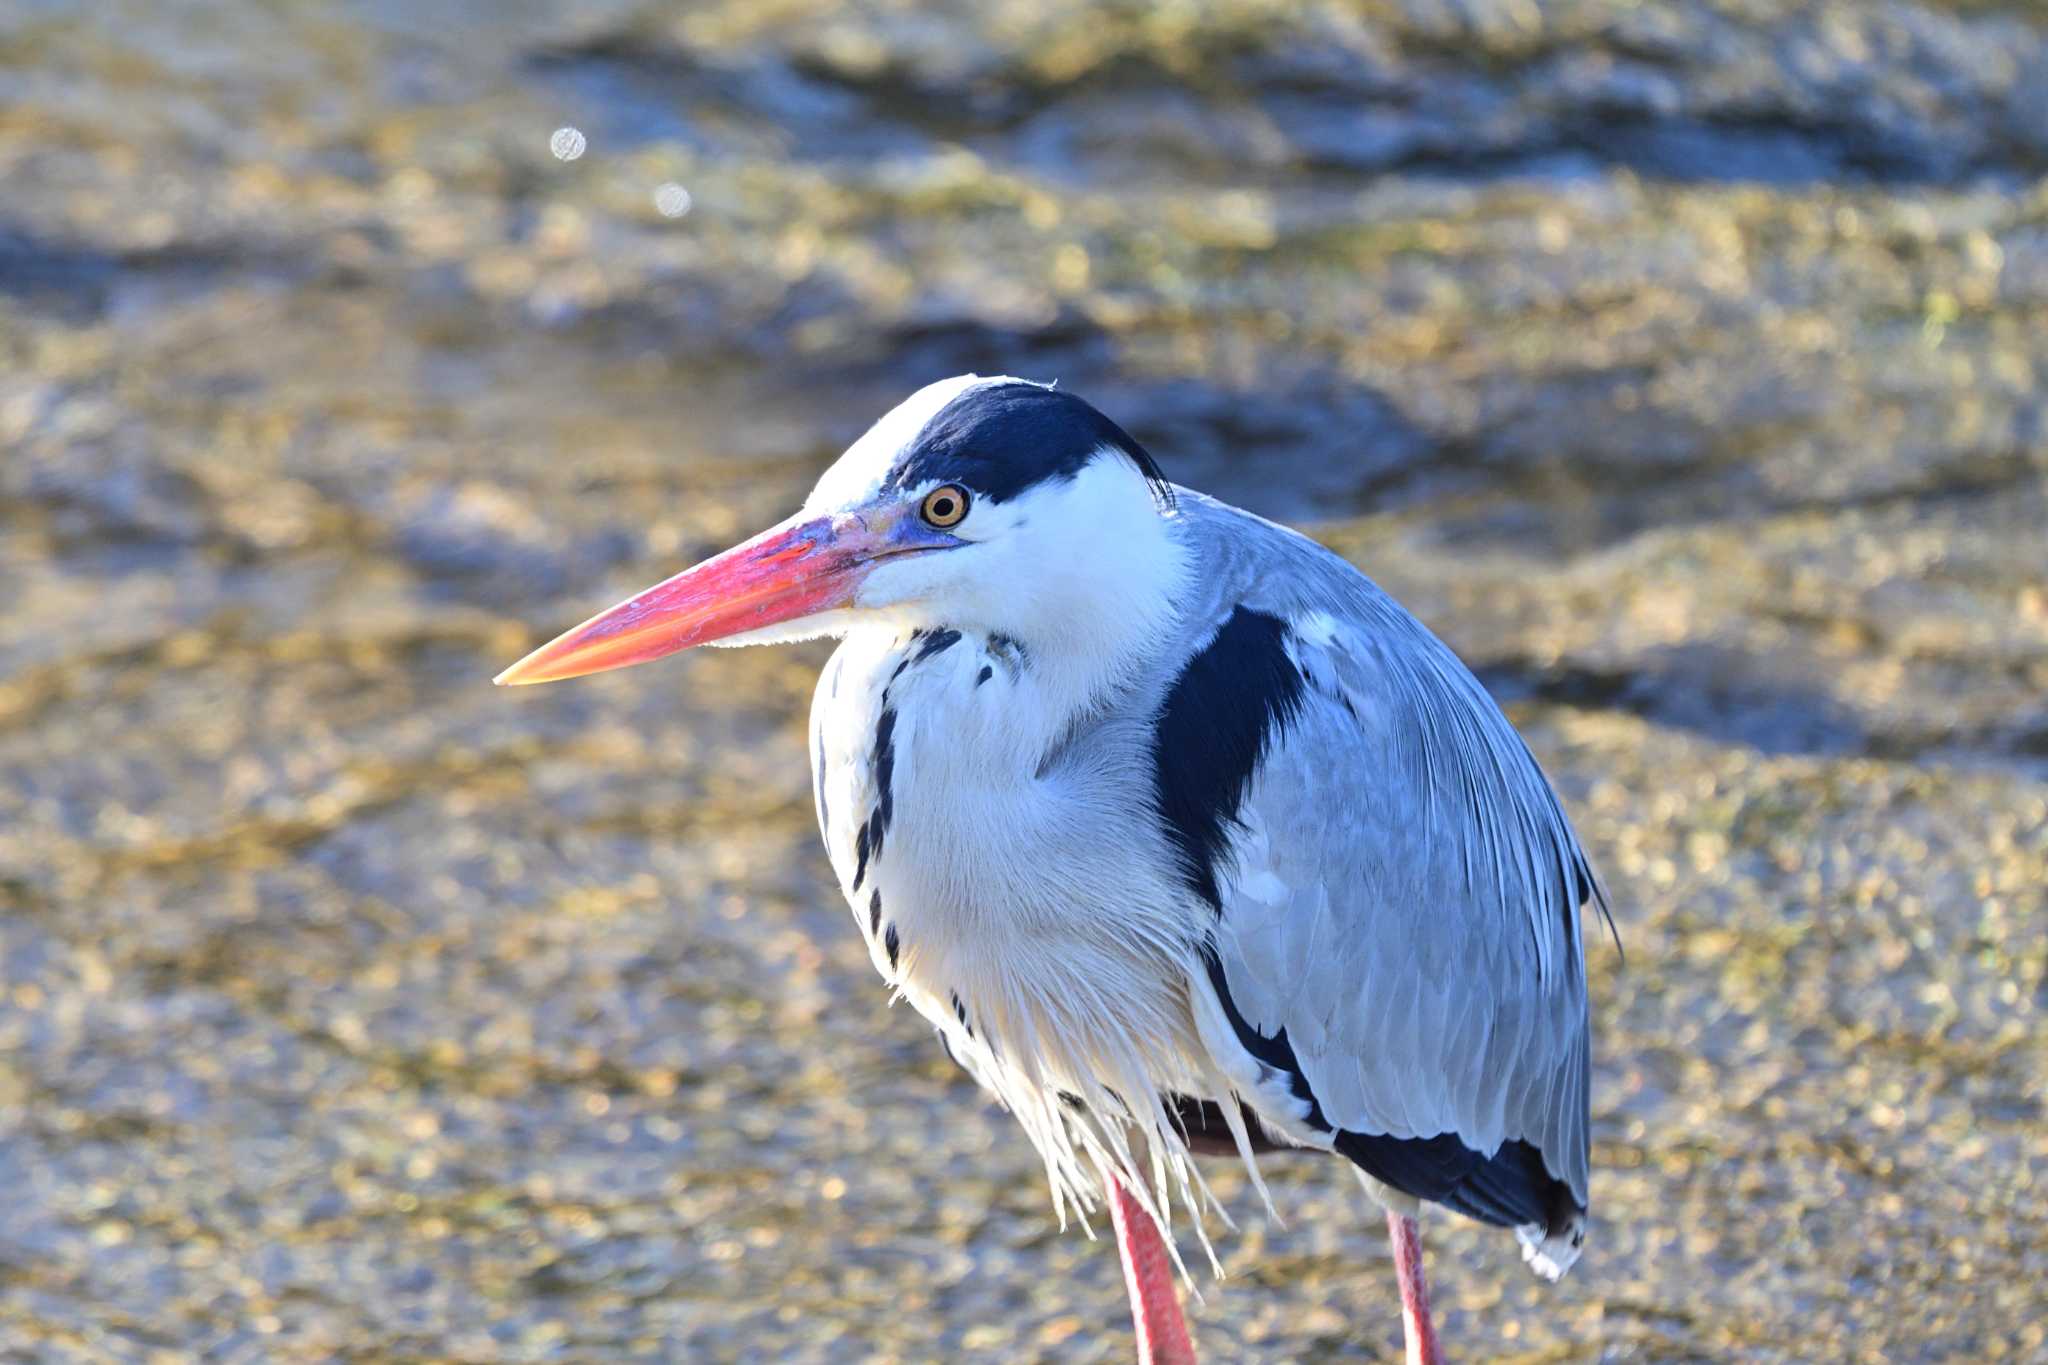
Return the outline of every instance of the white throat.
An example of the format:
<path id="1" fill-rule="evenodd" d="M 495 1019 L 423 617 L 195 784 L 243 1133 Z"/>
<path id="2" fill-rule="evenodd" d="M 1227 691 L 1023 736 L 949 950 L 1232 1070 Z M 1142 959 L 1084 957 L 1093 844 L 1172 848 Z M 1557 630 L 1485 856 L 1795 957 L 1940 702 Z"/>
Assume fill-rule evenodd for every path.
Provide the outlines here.
<path id="1" fill-rule="evenodd" d="M 1124 687 L 1163 648 L 1178 619 L 1188 566 L 1175 515 L 1159 508 L 1142 474 L 1122 458 L 1106 451 L 1069 481 L 1048 485 L 997 509 L 1011 528 L 975 552 L 990 555 L 971 583 L 948 595 L 943 612 L 917 624 L 951 627 L 1012 641 L 1024 655 L 1024 684 L 1038 693 L 1046 741 Z"/>

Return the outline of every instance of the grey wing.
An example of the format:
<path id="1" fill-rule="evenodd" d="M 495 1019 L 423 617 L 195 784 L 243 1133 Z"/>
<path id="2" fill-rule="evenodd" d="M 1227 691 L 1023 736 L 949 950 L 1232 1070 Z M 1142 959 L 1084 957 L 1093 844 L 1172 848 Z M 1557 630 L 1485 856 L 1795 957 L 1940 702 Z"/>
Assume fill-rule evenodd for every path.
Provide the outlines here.
<path id="1" fill-rule="evenodd" d="M 1283 623 L 1274 638 L 1293 670 L 1289 697 L 1267 701 L 1273 715 L 1216 870 L 1217 926 L 1209 975 L 1243 1045 L 1268 1069 L 1286 1074 L 1311 1126 L 1382 1182 L 1497 1223 L 1558 1225 L 1560 1184 L 1580 1211 L 1588 1199 L 1588 1013 L 1579 909 L 1598 887 L 1554 791 L 1517 734 L 1463 663 L 1402 608 L 1340 559 L 1247 517 L 1231 539 L 1254 543 L 1257 571 L 1241 575 L 1240 606 Z"/>

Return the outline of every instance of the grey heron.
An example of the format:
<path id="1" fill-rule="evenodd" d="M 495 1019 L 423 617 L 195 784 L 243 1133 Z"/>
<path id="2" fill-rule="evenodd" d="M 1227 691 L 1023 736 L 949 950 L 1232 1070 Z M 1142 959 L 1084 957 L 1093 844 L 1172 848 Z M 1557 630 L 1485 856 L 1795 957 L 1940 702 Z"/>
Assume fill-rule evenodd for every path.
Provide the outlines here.
<path id="1" fill-rule="evenodd" d="M 1558 797 L 1516 731 L 1454 652 L 1351 564 L 1297 533 L 1169 482 L 1135 439 L 1070 391 L 1011 378 L 964 376 L 923 387 L 854 442 L 790 519 L 595 616 L 507 669 L 499 683 L 547 682 L 651 660 L 688 647 L 838 638 L 815 693 L 810 729 L 817 815 L 830 860 L 877 971 L 935 1027 L 952 1056 L 1013 1113 L 1038 1152 L 1060 1217 L 1110 1204 L 1144 1359 L 1193 1359 L 1174 1281 L 1187 1273 L 1170 1228 L 1176 1202 L 1214 1265 L 1204 1217 L 1222 1214 L 1192 1155 L 1235 1154 L 1270 1212 L 1258 1156 L 1286 1148 L 1345 1158 L 1388 1216 L 1410 1360 L 1437 1359 L 1416 1218 L 1425 1201 L 1513 1231 L 1529 1266 L 1553 1280 L 1578 1259 L 1588 1206 L 1589 1026 L 1581 909 L 1604 896 Z"/>

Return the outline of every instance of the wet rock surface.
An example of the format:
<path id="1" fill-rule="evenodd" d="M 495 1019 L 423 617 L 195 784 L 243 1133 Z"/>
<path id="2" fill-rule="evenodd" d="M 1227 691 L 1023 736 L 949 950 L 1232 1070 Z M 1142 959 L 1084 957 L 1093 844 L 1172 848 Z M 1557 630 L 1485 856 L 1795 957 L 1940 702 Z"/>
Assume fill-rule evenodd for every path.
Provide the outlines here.
<path id="1" fill-rule="evenodd" d="M 572 685 L 504 693 L 487 678 L 544 635 L 782 514 L 841 445 L 916 383 L 970 368 L 1062 379 L 1118 416 L 1178 478 L 1316 530 L 1401 596 L 1482 671 L 1559 782 L 1614 891 L 1627 958 L 1589 934 L 1596 1017 L 1595 1223 L 1585 1262 L 1556 1289 L 1528 1277 L 1507 1238 L 1445 1217 L 1429 1224 L 1445 1334 L 1468 1359 L 2038 1359 L 2048 1258 L 2048 530 L 2048 24 L 2026 5 L 1461 0 L 1301 5 L 388 4 L 14 3 L 0 9 L 0 1169 L 0 1352 L 28 1359 L 1124 1359 L 1128 1346 L 1113 1251 L 1055 1227 L 1027 1146 L 876 983 L 815 850 L 801 727 L 817 650 L 712 654 Z M 1195 1327 L 1215 1360 L 1398 1359 L 1398 1318 L 1379 1224 L 1335 1168 L 1270 1162 L 1284 1227 L 1263 1220 L 1239 1172 L 1210 1172 L 1240 1222 Z M 580 160 L 549 153 L 559 126 L 588 135 Z"/>

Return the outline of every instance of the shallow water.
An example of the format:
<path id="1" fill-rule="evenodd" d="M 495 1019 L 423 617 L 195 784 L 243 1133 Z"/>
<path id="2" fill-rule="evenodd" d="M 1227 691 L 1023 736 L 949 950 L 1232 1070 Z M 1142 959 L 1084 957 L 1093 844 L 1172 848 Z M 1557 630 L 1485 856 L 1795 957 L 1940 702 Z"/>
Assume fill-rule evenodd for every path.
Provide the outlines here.
<path id="1" fill-rule="evenodd" d="M 817 651 L 719 653 L 566 686 L 505 693 L 487 678 L 545 634 L 784 513 L 836 450 L 915 384 L 968 368 L 1061 379 L 1116 415 L 1183 481 L 1316 528 L 1444 633 L 1499 693 L 1559 782 L 1616 895 L 1628 959 L 1596 940 L 1595 1228 L 1584 1263 L 1556 1289 L 1527 1277 L 1507 1237 L 1442 1217 L 1429 1225 L 1445 1332 L 1466 1359 L 2043 1359 L 2048 967 L 2048 26 L 2028 6 L 1489 0 L 1206 5 L 446 4 L 11 3 L 0 5 L 0 1170 L 0 1353 L 35 1359 L 1123 1359 L 1129 1348 L 1114 1253 L 1055 1227 L 1028 1147 L 877 985 L 814 846 L 801 727 Z M 1336 1170 L 1305 1159 L 1269 1169 L 1286 1226 L 1268 1223 L 1227 1164 L 1211 1176 L 1241 1220 L 1195 1322 L 1213 1360 L 1398 1359 L 1399 1323 L 1379 1224 Z M 587 135 L 580 160 L 549 152 L 562 126 Z"/>

